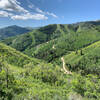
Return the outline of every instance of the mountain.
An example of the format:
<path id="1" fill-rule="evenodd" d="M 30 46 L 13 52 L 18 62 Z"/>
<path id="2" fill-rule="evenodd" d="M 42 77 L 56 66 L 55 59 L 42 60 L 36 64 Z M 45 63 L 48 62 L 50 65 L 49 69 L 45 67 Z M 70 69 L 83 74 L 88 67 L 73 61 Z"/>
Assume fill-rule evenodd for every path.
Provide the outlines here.
<path id="1" fill-rule="evenodd" d="M 41 27 L 24 27 L 27 29 L 31 30 L 35 29 L 39 29 Z"/>
<path id="2" fill-rule="evenodd" d="M 82 22 L 74 24 L 58 24 L 50 25 L 34 30 L 33 31 L 22 35 L 16 36 L 15 37 L 6 39 L 2 41 L 2 42 L 7 44 L 16 49 L 23 52 L 28 55 L 32 57 L 35 57 L 39 59 L 43 59 L 47 61 L 48 62 L 57 62 L 58 64 L 58 59 L 65 54 L 70 52 L 84 47 L 96 41 L 100 40 L 100 21 L 91 21 L 87 22 Z M 54 46 L 55 48 L 55 49 L 53 48 Z"/>
<path id="3" fill-rule="evenodd" d="M 32 30 L 32 29 L 25 28 L 14 25 L 12 26 L 10 26 L 3 28 L 0 29 L 0 40 L 3 39 L 14 36 L 26 33 Z"/>
<path id="4" fill-rule="evenodd" d="M 31 32 L 17 36 L 16 37 L 8 38 L 3 41 L 4 42 L 8 45 L 13 45 L 11 46 L 17 49 L 17 50 L 24 51 L 26 48 L 31 47 L 38 45 L 42 43 L 46 43 L 44 42 L 48 41 L 52 39 L 52 35 L 54 34 L 50 34 L 50 31 L 53 32 L 56 30 L 56 26 L 58 25 L 48 25 L 50 26 L 46 26 L 45 28 L 42 28 L 34 30 Z M 46 33 L 45 30 L 49 31 Z"/>
<path id="5" fill-rule="evenodd" d="M 100 98 L 100 21 L 92 21 L 88 22 L 84 22 L 73 24 L 56 24 L 50 25 L 36 29 L 35 29 L 30 32 L 23 34 L 7 38 L 3 40 L 1 40 L 0 45 L 0 99 L 3 100 L 34 100 L 88 100 L 99 100 Z"/>

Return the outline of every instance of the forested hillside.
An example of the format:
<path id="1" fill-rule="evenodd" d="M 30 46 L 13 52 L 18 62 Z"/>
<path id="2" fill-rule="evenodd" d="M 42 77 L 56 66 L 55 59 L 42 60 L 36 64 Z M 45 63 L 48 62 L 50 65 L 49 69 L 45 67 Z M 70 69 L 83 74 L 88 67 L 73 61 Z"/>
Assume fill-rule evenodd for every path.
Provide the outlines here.
<path id="1" fill-rule="evenodd" d="M 100 75 L 100 41 L 99 41 L 97 42 L 96 42 L 86 47 L 76 51 L 74 51 L 69 54 L 64 56 L 66 63 L 66 64 L 69 68 L 70 69 L 78 72 L 79 71 L 83 74 L 96 74 Z"/>
<path id="2" fill-rule="evenodd" d="M 0 41 L 0 84 L 1 82 L 0 89 L 0 99 L 3 100 L 99 100 L 100 98 L 100 21 L 91 21 L 89 22 L 84 22 L 73 24 L 54 24 L 39 28 L 27 33 L 11 37 L 5 39 Z"/>
<path id="3" fill-rule="evenodd" d="M 19 52 L 14 49 L 3 44 L 0 44 L 0 83 L 1 81 L 0 90 L 0 99 L 3 100 L 7 99 L 8 100 L 20 100 L 24 99 L 28 100 L 32 99 L 37 100 L 37 99 L 42 100 L 52 100 L 50 99 L 57 100 L 68 100 L 73 99 L 78 100 L 76 99 L 89 100 L 99 100 L 100 97 L 99 92 L 100 88 L 99 87 L 99 80 L 100 82 L 99 76 L 90 74 L 84 76 L 79 73 L 74 73 L 74 71 L 73 69 L 71 74 L 64 73 L 63 66 L 59 66 L 45 63 L 35 59 L 29 57 Z"/>
<path id="4" fill-rule="evenodd" d="M 59 57 L 63 56 L 65 54 L 70 52 L 71 51 L 77 50 L 91 44 L 96 41 L 100 40 L 100 29 L 99 31 L 100 26 L 100 22 L 98 21 L 93 21 L 89 22 L 84 22 L 73 24 L 64 25 L 60 24 L 56 25 L 49 25 L 25 34 L 19 36 L 6 39 L 2 41 L 2 42 L 7 44 L 16 49 L 23 52 L 28 55 L 32 57 L 35 57 L 39 59 L 43 59 L 47 61 L 48 62 L 52 62 L 59 59 Z M 54 45 L 55 49 L 53 47 Z"/>
<path id="5" fill-rule="evenodd" d="M 18 35 L 23 34 L 32 30 L 32 29 L 20 27 L 15 25 L 11 26 L 10 26 L 3 28 L 0 29 L 0 40 L 3 39 L 14 36 Z"/>

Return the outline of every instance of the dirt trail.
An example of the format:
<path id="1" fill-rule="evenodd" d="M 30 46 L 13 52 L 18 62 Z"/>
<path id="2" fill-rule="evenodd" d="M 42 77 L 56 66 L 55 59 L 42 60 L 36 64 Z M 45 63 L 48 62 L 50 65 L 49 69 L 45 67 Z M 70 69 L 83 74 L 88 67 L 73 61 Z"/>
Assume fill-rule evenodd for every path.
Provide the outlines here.
<path id="1" fill-rule="evenodd" d="M 54 44 L 52 48 L 55 49 L 55 48 Z"/>
<path id="2" fill-rule="evenodd" d="M 63 69 L 66 74 L 73 74 L 65 68 L 65 62 L 63 56 L 61 59 L 63 63 Z"/>
<path id="3" fill-rule="evenodd" d="M 63 69 L 60 70 L 64 70 L 64 73 L 69 74 L 73 74 L 65 68 L 65 62 L 63 57 L 61 58 L 63 65 Z M 53 47 L 51 48 L 56 49 L 54 45 L 53 46 Z"/>

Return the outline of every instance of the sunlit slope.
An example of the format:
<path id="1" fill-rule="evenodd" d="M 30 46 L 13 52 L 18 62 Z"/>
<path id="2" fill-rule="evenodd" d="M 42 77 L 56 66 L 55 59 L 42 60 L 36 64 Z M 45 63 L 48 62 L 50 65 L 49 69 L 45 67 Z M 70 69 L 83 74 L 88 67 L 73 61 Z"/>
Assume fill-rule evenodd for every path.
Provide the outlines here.
<path id="1" fill-rule="evenodd" d="M 5 45 L 5 44 L 0 43 L 0 59 L 2 59 L 2 61 L 5 61 L 9 64 L 16 66 L 23 67 L 25 65 L 30 63 L 31 61 L 34 65 L 37 64 L 38 64 L 39 60 L 32 58 L 31 58 L 26 55 L 25 55 L 22 53 L 18 51 L 17 51 L 14 49 L 10 47 Z"/>
<path id="2" fill-rule="evenodd" d="M 100 41 L 96 42 L 88 46 L 77 51 L 74 51 L 69 54 L 70 55 L 65 55 L 64 58 L 67 66 L 68 65 L 70 69 L 71 70 L 75 71 L 79 71 L 79 70 L 84 72 L 88 74 L 90 73 L 99 74 L 100 72 Z"/>

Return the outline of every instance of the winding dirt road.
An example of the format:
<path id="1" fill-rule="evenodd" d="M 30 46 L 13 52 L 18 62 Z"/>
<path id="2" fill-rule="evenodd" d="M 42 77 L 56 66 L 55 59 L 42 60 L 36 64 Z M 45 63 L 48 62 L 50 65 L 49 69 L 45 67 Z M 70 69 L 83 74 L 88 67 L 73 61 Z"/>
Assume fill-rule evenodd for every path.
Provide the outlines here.
<path id="1" fill-rule="evenodd" d="M 63 63 L 63 69 L 66 74 L 73 74 L 65 68 L 65 62 L 63 56 L 61 59 Z"/>

